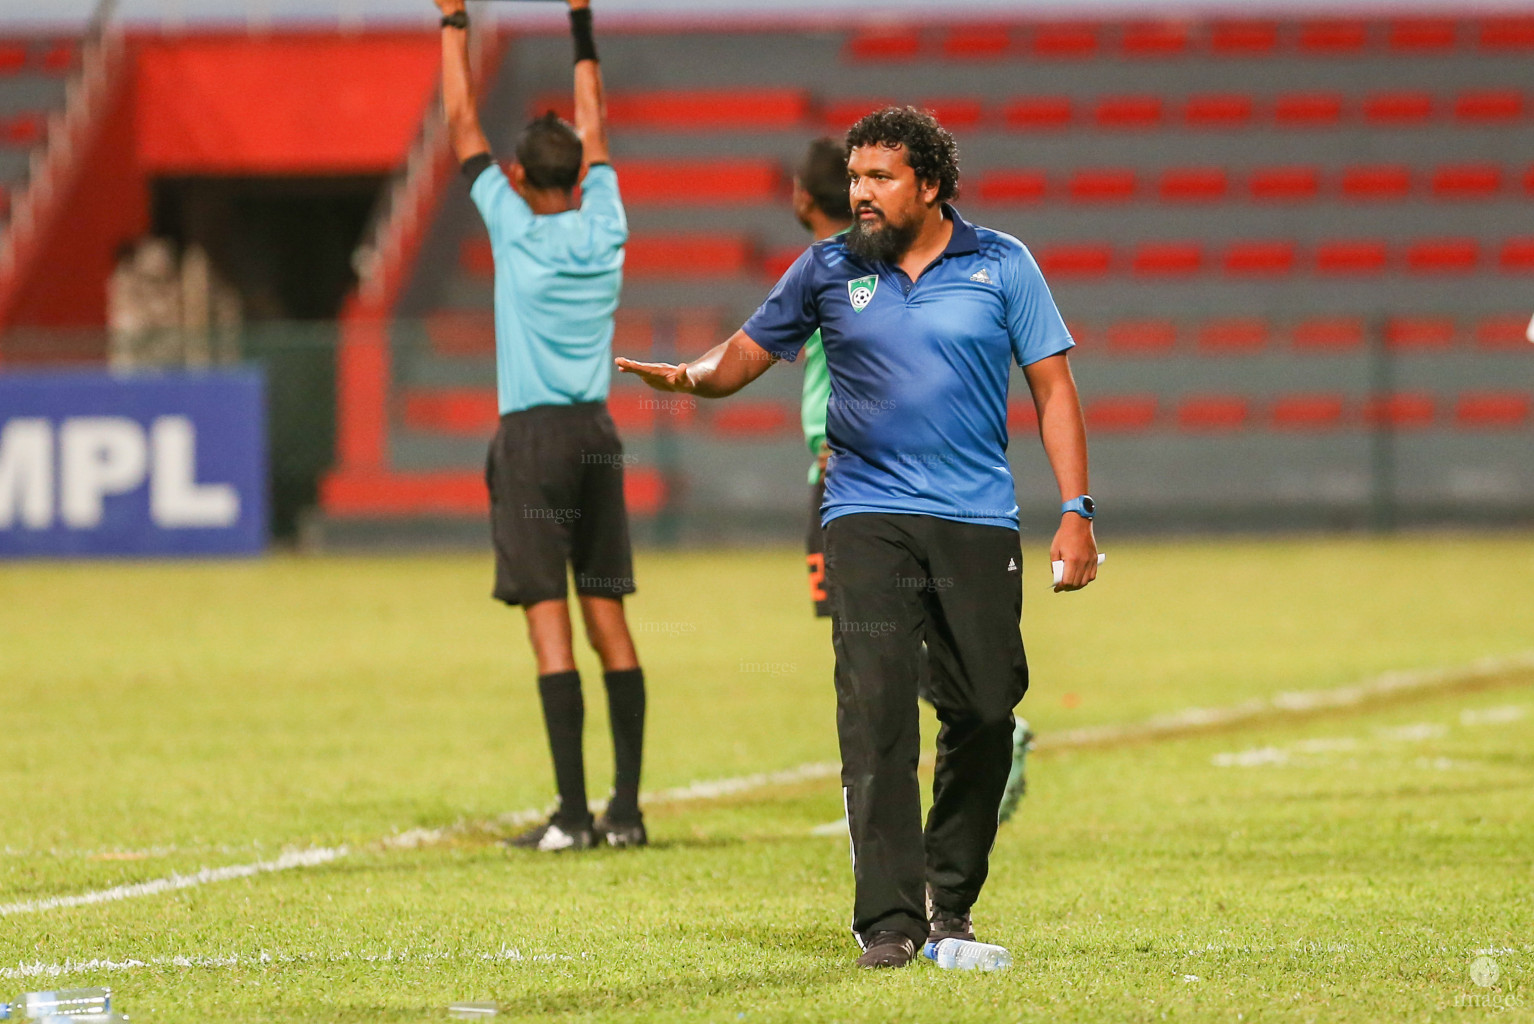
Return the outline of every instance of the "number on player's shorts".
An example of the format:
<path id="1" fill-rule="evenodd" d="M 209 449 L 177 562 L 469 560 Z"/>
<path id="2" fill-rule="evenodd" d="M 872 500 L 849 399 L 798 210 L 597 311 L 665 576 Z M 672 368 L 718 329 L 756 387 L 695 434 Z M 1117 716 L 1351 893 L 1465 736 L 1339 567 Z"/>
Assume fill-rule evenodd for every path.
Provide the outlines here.
<path id="1" fill-rule="evenodd" d="M 807 556 L 812 601 L 821 602 L 828 600 L 828 596 L 824 588 L 825 570 L 823 553 L 813 553 Z"/>

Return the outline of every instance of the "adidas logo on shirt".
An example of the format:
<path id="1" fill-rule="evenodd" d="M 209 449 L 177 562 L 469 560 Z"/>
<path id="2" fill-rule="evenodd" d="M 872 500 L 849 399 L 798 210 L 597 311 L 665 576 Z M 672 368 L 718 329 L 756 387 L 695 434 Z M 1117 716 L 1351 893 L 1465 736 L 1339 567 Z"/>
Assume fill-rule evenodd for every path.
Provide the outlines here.
<path id="1" fill-rule="evenodd" d="M 1018 566 L 1015 558 L 1009 558 L 1009 563 L 1007 567 L 1007 572 L 1013 572 L 1018 571 Z"/>
<path id="2" fill-rule="evenodd" d="M 992 284 L 993 282 L 988 272 L 987 268 L 982 267 L 979 271 L 970 276 L 969 280 L 979 283 L 986 284 Z"/>

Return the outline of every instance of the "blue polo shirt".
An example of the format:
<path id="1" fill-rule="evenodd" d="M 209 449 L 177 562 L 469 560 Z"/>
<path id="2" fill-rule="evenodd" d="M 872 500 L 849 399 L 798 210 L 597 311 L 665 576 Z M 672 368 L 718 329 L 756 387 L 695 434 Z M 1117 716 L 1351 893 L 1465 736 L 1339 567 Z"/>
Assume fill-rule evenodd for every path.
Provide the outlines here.
<path id="1" fill-rule="evenodd" d="M 1018 511 L 1007 449 L 1007 396 L 1012 361 L 1024 366 L 1068 350 L 1074 344 L 1037 265 L 1026 247 L 1013 236 L 967 223 L 946 203 L 943 211 L 954 227 L 946 251 L 914 283 L 896 266 L 859 260 L 839 236 L 813 244 L 790 268 L 742 330 L 772 355 L 791 361 L 818 328 L 833 385 L 827 413 L 827 437 L 832 453 L 821 522 L 858 512 L 910 513 L 1017 529 Z"/>
<path id="2" fill-rule="evenodd" d="M 627 224 L 613 167 L 603 164 L 591 166 L 583 182 L 580 208 L 556 214 L 536 215 L 511 186 L 502 168 L 493 162 L 476 177 L 469 192 L 488 229 L 493 255 L 498 399 L 501 414 L 541 405 L 563 405 L 607 399 L 611 373 L 611 345 L 622 280 Z"/>

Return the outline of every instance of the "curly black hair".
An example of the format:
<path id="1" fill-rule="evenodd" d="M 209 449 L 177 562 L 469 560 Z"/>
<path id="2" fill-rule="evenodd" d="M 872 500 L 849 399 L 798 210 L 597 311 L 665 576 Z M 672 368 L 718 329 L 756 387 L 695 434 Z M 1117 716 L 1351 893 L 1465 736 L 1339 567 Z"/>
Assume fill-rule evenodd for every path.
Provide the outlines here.
<path id="1" fill-rule="evenodd" d="M 849 156 L 854 149 L 865 146 L 904 147 L 908 164 L 912 167 L 920 183 L 938 186 L 938 201 L 949 201 L 958 195 L 959 161 L 957 145 L 953 137 L 930 112 L 910 106 L 890 106 L 865 115 L 849 129 L 846 138 L 846 150 Z"/>

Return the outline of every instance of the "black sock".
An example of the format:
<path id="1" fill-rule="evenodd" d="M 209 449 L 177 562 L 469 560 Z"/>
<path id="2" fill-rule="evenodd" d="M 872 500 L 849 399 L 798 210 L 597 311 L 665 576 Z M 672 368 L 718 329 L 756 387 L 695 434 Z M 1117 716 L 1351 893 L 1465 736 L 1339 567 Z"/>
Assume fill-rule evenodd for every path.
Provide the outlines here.
<path id="1" fill-rule="evenodd" d="M 557 817 L 565 824 L 578 826 L 586 824 L 590 818 L 586 792 L 582 743 L 584 719 L 584 708 L 579 675 L 576 671 L 539 675 L 538 684 L 553 762 L 560 805 Z"/>
<path id="2" fill-rule="evenodd" d="M 631 821 L 639 817 L 638 799 L 641 771 L 646 697 L 643 670 L 637 668 L 605 673 L 605 681 L 614 747 L 615 773 L 614 791 L 607 813 L 614 820 Z"/>

